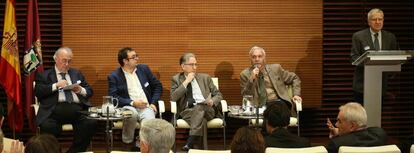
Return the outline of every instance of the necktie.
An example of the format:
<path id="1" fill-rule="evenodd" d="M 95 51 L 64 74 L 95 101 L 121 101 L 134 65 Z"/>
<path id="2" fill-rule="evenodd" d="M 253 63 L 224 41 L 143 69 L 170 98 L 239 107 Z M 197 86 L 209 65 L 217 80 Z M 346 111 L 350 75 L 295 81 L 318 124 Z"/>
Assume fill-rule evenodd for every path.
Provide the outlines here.
<path id="1" fill-rule="evenodd" d="M 72 90 L 64 90 L 64 94 L 65 94 L 66 101 L 70 103 L 74 101 L 73 98 L 71 91 Z M 58 73 L 61 75 L 62 79 L 62 80 L 66 80 L 66 76 L 65 78 L 66 73 Z"/>
<path id="2" fill-rule="evenodd" d="M 375 50 L 380 50 L 380 46 L 378 38 L 378 33 L 375 33 L 374 36 L 374 46 Z"/>
<path id="3" fill-rule="evenodd" d="M 192 86 L 190 82 L 187 86 L 187 90 L 186 94 L 187 100 L 187 105 L 190 109 L 191 108 L 195 105 L 194 104 L 195 101 L 193 97 Z"/>
<path id="4" fill-rule="evenodd" d="M 259 106 L 263 106 L 266 103 L 267 99 L 267 94 L 266 90 L 264 77 L 262 73 L 260 76 L 259 74 L 258 86 L 259 104 L 258 102 Z"/>

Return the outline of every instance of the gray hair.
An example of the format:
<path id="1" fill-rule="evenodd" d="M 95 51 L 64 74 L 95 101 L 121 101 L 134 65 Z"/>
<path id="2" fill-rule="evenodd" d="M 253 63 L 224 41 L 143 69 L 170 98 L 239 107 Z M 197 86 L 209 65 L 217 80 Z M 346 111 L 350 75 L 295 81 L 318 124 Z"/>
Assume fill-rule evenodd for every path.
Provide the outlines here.
<path id="1" fill-rule="evenodd" d="M 354 102 L 350 102 L 346 104 L 339 107 L 339 110 L 343 112 L 344 118 L 347 121 L 351 122 L 355 122 L 360 128 L 365 127 L 366 127 L 367 121 L 367 116 L 366 112 L 364 108 L 361 104 Z"/>
<path id="2" fill-rule="evenodd" d="M 257 46 L 253 46 L 250 50 L 249 53 L 250 57 L 253 53 L 253 52 L 257 50 L 262 52 L 265 58 L 266 54 L 265 50 L 261 47 Z"/>
<path id="3" fill-rule="evenodd" d="M 381 9 L 377 8 L 374 8 L 370 10 L 367 15 L 367 19 L 370 20 L 372 17 L 374 13 L 380 13 L 384 15 L 383 11 Z"/>
<path id="4" fill-rule="evenodd" d="M 68 47 L 60 47 L 60 48 L 56 50 L 55 54 L 53 55 L 53 59 L 56 61 L 57 56 L 62 52 L 65 51 L 72 55 L 73 57 L 72 49 Z"/>
<path id="5" fill-rule="evenodd" d="M 139 134 L 140 136 L 140 141 L 141 141 L 149 145 L 150 150 L 149 148 L 150 153 L 169 153 L 169 152 L 173 145 L 175 140 L 175 129 L 172 124 L 162 119 L 145 119 L 147 120 L 143 120 Z"/>
<path id="6" fill-rule="evenodd" d="M 190 58 L 192 57 L 196 58 L 195 54 L 191 53 L 187 53 L 183 54 L 180 58 L 179 64 L 181 64 L 179 65 L 187 63 Z"/>

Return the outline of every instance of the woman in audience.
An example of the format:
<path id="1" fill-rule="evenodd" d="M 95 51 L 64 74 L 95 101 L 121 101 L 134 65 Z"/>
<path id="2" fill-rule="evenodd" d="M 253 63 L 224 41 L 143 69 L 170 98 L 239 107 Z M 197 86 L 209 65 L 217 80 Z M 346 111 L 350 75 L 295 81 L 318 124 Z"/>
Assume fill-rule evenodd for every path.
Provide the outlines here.
<path id="1" fill-rule="evenodd" d="M 41 134 L 32 137 L 29 139 L 25 147 L 25 153 L 62 153 L 60 145 L 56 138 L 52 135 L 48 134 Z"/>
<path id="2" fill-rule="evenodd" d="M 264 153 L 265 151 L 265 146 L 264 139 L 261 133 L 256 129 L 252 127 L 241 127 L 243 128 L 239 128 L 233 138 L 231 145 L 231 153 Z"/>

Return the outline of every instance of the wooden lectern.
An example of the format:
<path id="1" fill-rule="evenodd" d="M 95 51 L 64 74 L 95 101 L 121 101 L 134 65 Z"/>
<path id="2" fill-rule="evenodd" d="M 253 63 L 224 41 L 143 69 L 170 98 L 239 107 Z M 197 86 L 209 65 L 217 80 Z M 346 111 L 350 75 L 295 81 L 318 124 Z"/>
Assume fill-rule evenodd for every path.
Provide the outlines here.
<path id="1" fill-rule="evenodd" d="M 414 56 L 414 51 L 388 50 L 384 50 L 380 51 L 367 51 L 351 64 L 353 65 L 364 65 L 364 107 L 366 110 L 368 119 L 367 126 L 371 127 L 373 126 L 377 127 L 381 127 L 382 97 L 382 80 L 383 72 L 397 72 L 401 71 L 401 65 Z"/>

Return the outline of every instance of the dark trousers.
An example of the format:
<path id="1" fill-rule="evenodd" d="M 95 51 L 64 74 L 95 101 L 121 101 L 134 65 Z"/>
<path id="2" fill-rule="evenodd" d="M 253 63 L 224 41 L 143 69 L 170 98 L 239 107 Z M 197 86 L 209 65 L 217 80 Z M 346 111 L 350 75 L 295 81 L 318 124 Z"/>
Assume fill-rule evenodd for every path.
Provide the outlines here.
<path id="1" fill-rule="evenodd" d="M 82 115 L 79 111 L 83 110 L 79 104 L 73 103 L 68 103 L 58 103 L 55 108 L 53 112 L 44 122 L 40 124 L 40 133 L 46 133 L 51 134 L 57 137 L 61 134 L 62 130 L 62 124 L 72 124 L 74 131 L 74 138 L 73 142 L 71 146 L 67 152 L 72 153 L 82 152 L 86 151 L 95 132 L 97 127 L 96 121 L 94 120 L 87 119 L 85 115 Z"/>

